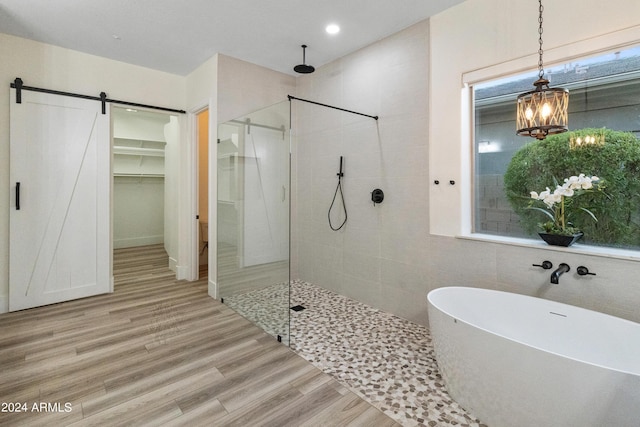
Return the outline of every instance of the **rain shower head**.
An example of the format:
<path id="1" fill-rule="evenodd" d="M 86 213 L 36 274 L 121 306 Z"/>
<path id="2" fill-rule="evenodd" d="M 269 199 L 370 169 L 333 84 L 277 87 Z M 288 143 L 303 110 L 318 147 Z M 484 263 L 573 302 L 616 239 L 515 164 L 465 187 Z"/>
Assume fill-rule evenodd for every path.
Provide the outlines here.
<path id="1" fill-rule="evenodd" d="M 307 46 L 303 44 L 303 45 L 300 46 L 303 48 L 303 63 L 295 66 L 294 71 L 299 73 L 306 74 L 313 73 L 316 69 L 312 66 L 306 64 L 306 60 L 305 51 Z"/>

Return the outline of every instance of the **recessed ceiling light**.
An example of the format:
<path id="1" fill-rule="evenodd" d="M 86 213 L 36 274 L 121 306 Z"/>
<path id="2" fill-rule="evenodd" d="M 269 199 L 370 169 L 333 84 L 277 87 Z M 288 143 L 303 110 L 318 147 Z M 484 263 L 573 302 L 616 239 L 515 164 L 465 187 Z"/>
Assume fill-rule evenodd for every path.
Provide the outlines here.
<path id="1" fill-rule="evenodd" d="M 329 24 L 325 29 L 327 33 L 332 35 L 340 32 L 340 27 L 336 24 Z"/>

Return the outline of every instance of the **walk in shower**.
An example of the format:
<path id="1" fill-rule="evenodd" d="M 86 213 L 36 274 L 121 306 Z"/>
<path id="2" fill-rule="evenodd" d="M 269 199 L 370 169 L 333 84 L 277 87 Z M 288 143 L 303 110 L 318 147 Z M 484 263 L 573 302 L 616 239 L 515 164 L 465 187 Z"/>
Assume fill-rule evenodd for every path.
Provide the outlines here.
<path id="1" fill-rule="evenodd" d="M 290 279 L 289 256 L 290 172 L 290 103 L 285 101 L 218 125 L 217 158 L 217 279 L 219 294 L 223 302 L 279 340 L 289 344 L 289 283 Z"/>
<path id="2" fill-rule="evenodd" d="M 383 199 L 372 199 L 374 193 L 383 193 L 378 188 L 383 167 L 379 149 L 378 117 L 304 99 L 288 96 L 289 100 L 220 124 L 218 128 L 217 161 L 217 280 L 219 295 L 224 303 L 287 345 L 294 341 L 290 320 L 311 304 L 317 292 L 313 285 L 351 297 L 359 297 L 347 284 L 359 283 L 366 287 L 364 300 L 380 298 L 374 291 L 379 280 L 381 208 L 374 207 Z M 291 181 L 298 197 L 292 197 L 295 206 L 294 237 L 291 232 Z M 364 263 L 372 264 L 371 272 L 375 277 L 360 277 L 356 271 Z M 347 231 L 347 205 L 351 205 L 356 221 Z M 298 163 L 292 174 L 292 147 Z M 290 244 L 295 248 L 293 269 L 291 263 Z M 293 122 L 300 126 L 296 131 L 295 142 L 292 134 Z"/>

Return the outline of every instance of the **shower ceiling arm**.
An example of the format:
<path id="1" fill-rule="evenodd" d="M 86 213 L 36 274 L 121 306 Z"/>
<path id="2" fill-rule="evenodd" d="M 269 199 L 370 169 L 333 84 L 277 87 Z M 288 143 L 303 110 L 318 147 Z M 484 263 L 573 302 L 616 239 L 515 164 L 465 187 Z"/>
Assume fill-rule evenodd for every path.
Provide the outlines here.
<path id="1" fill-rule="evenodd" d="M 295 97 L 291 95 L 287 95 L 289 101 L 293 100 L 297 100 L 317 105 L 338 110 L 367 117 L 371 118 L 377 121 L 379 117 L 358 112 L 342 108 L 321 103 L 314 101 L 309 100 Z"/>

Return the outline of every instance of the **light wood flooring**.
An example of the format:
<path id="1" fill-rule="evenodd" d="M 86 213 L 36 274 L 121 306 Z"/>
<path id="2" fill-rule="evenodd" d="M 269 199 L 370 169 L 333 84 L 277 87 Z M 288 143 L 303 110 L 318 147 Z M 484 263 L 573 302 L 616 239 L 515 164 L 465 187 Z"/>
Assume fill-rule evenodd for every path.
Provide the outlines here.
<path id="1" fill-rule="evenodd" d="M 167 266 L 167 256 L 161 246 L 117 250 L 114 257 L 115 293 L 0 315 L 0 426 L 107 426 L 111 425 L 190 426 L 243 426 L 397 425 L 388 417 L 224 305 L 208 297 L 206 280 L 195 282 L 177 281 Z"/>
<path id="2" fill-rule="evenodd" d="M 274 262 L 245 267 L 240 267 L 238 248 L 233 245 L 218 242 L 217 249 L 218 289 L 221 296 L 224 298 L 231 296 L 269 287 L 281 283 L 289 284 L 289 264 L 288 260 Z"/>

